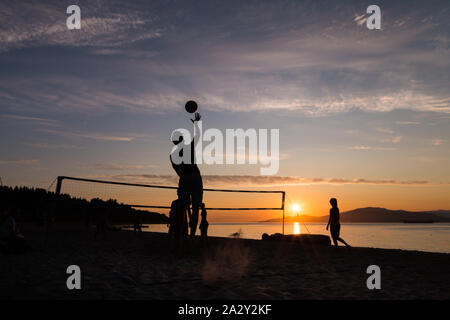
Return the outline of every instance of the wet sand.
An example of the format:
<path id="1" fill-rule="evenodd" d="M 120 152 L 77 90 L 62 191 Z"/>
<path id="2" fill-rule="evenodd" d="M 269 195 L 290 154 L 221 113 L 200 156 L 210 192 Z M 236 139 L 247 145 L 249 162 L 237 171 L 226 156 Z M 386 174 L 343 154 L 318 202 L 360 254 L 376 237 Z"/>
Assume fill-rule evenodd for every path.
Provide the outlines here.
<path id="1" fill-rule="evenodd" d="M 300 244 L 224 238 L 210 238 L 208 251 L 203 250 L 199 241 L 195 241 L 183 255 L 170 252 L 166 234 L 145 232 L 138 236 L 129 231 L 109 231 L 104 238 L 94 239 L 93 229 L 71 224 L 57 226 L 46 243 L 42 227 L 24 226 L 23 233 L 35 250 L 23 254 L 11 255 L 0 255 L 0 298 L 5 299 L 450 299 L 450 254 L 384 249 L 307 246 Z M 82 290 L 68 290 L 66 286 L 66 268 L 73 264 L 80 266 L 82 274 Z M 381 290 L 368 290 L 366 284 L 366 268 L 373 263 L 381 267 Z"/>

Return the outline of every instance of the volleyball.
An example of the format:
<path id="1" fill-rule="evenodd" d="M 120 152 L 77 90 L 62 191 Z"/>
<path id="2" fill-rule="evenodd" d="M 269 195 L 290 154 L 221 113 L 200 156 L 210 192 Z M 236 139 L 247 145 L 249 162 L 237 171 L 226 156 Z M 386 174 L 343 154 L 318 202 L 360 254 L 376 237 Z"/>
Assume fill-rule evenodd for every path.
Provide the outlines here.
<path id="1" fill-rule="evenodd" d="M 197 111 L 198 107 L 197 103 L 195 101 L 191 100 L 190 99 L 187 103 L 186 101 L 185 108 L 188 113 L 193 113 Z"/>

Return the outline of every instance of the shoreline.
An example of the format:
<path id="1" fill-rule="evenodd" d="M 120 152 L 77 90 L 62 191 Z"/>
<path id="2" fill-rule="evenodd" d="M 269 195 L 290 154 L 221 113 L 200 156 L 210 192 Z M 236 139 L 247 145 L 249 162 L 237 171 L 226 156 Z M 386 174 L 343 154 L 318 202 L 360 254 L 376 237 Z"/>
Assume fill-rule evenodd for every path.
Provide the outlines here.
<path id="1" fill-rule="evenodd" d="M 35 250 L 23 254 L 2 256 L 0 263 L 0 274 L 8 276 L 0 280 L 0 296 L 4 299 L 168 299 L 176 300 L 191 299 L 276 299 L 450 299 L 450 254 L 392 249 L 379 249 L 375 248 L 312 246 L 296 243 L 214 237 L 210 237 L 208 251 L 203 250 L 200 241 L 195 240 L 188 251 L 181 254 L 172 253 L 168 248 L 167 233 L 145 232 L 137 236 L 131 231 L 108 231 L 104 238 L 95 239 L 92 230 L 80 225 L 61 225 L 56 226 L 50 235 L 47 242 L 42 228 L 27 225 L 23 227 L 24 234 Z M 66 268 L 73 264 L 79 265 L 82 272 L 82 290 L 67 290 L 66 285 Z M 381 269 L 381 290 L 367 290 L 366 281 L 369 276 L 366 272 L 367 266 L 378 264 Z"/>
<path id="2" fill-rule="evenodd" d="M 350 245 L 358 247 L 369 248 L 397 249 L 415 251 L 445 253 L 450 253 L 449 240 L 450 224 L 405 225 L 401 224 L 369 224 L 351 223 L 349 224 L 342 224 L 341 235 Z M 260 240 L 263 233 L 273 234 L 276 233 L 281 233 L 281 226 L 277 224 L 242 223 L 220 223 L 210 222 L 209 235 L 229 238 L 235 232 L 242 231 L 241 238 Z M 314 234 L 330 236 L 330 232 L 325 229 L 326 223 L 312 224 L 302 224 L 299 225 L 301 234 Z M 168 232 L 164 225 L 145 225 L 149 227 L 142 231 L 149 232 L 147 231 Z M 289 223 L 285 225 L 285 234 L 293 234 L 295 231 L 294 224 Z"/>

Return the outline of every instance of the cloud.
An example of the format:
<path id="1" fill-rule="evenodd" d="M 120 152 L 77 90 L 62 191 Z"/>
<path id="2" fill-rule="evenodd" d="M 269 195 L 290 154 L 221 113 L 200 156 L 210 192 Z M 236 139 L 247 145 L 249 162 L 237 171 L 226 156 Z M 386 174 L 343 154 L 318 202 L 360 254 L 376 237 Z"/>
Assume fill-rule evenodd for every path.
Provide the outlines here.
<path id="1" fill-rule="evenodd" d="M 437 138 L 436 138 L 432 140 L 431 144 L 434 146 L 439 146 L 445 143 L 445 140 Z"/>
<path id="2" fill-rule="evenodd" d="M 160 113 L 177 108 L 185 103 L 188 94 L 182 92 L 178 89 L 170 89 L 165 86 L 156 85 L 154 92 L 140 91 L 126 83 L 106 82 L 109 84 L 98 86 L 98 79 L 92 79 L 88 76 L 81 78 L 68 75 L 49 75 L 42 78 L 42 75 L 30 76 L 26 78 L 16 75 L 10 75 L 6 78 L 2 78 L 0 73 L 0 91 L 8 92 L 10 97 L 3 100 L 6 108 L 12 111 L 18 110 L 28 114 L 37 110 L 43 113 L 61 114 L 63 112 L 92 115 L 99 115 L 119 110 L 136 113 Z M 23 117 L 16 116 L 15 119 L 28 120 Z M 201 96 L 196 100 L 205 101 Z M 149 80 L 142 78 L 142 82 Z M 135 86 L 142 86 L 141 82 Z"/>
<path id="3" fill-rule="evenodd" d="M 355 5 L 339 2 L 322 2 L 326 10 L 315 10 L 316 5 L 306 1 L 286 1 L 276 6 L 270 1 L 219 4 L 213 1 L 198 1 L 196 6 L 177 0 L 170 6 L 160 1 L 81 1 L 82 29 L 68 31 L 65 25 L 67 14 L 58 1 L 39 2 L 25 1 L 1 3 L 0 47 L 4 54 L 5 74 L 0 74 L 0 94 L 5 109 L 31 112 L 37 109 L 49 112 L 98 114 L 120 110 L 139 113 L 169 112 L 185 101 L 186 97 L 196 97 L 205 110 L 250 112 L 272 110 L 294 110 L 310 115 L 341 113 L 356 109 L 381 112 L 404 109 L 450 113 L 450 98 L 448 94 L 448 77 L 450 56 L 447 18 L 444 1 L 431 7 L 416 1 L 407 8 L 393 2 L 382 7 L 390 18 L 383 22 L 383 33 L 355 27 L 355 22 L 363 23 L 367 16 L 355 11 Z M 8 54 L 19 48 L 20 55 Z M 25 64 L 31 58 L 34 64 Z"/>
<path id="4" fill-rule="evenodd" d="M 384 134 L 385 137 L 381 138 L 376 138 L 372 139 L 382 143 L 391 143 L 396 144 L 400 143 L 403 139 L 403 136 L 397 135 L 395 135 L 395 131 L 387 128 L 381 127 L 377 127 L 379 128 L 375 128 L 375 131 Z M 387 134 L 390 137 L 386 137 Z"/>
<path id="5" fill-rule="evenodd" d="M 119 11 L 105 1 L 80 5 L 81 11 L 81 30 L 68 30 L 66 23 L 67 16 L 65 7 L 56 2 L 48 1 L 37 3 L 29 1 L 0 4 L 0 10 L 2 14 L 0 25 L 0 52 L 18 48 L 47 45 L 73 46 L 101 46 L 114 47 L 140 40 L 161 37 L 161 30 L 153 26 L 153 15 L 147 14 L 141 14 L 137 11 Z"/>
<path id="6" fill-rule="evenodd" d="M 56 127 L 60 126 L 61 123 L 57 120 L 47 118 L 37 117 L 28 116 L 12 114 L 0 114 L 0 118 L 4 118 L 4 119 L 22 122 L 29 124 L 29 123 L 36 127 Z"/>
<path id="7" fill-rule="evenodd" d="M 8 114 L 2 114 L 1 117 L 11 119 L 28 121 L 47 122 L 59 122 L 56 120 L 44 118 L 34 117 L 20 115 Z"/>
<path id="8" fill-rule="evenodd" d="M 0 165 L 34 165 L 39 163 L 39 160 L 35 159 L 19 159 L 17 160 L 0 160 Z"/>
<path id="9" fill-rule="evenodd" d="M 355 20 L 358 25 L 361 26 L 367 21 L 368 17 L 365 17 L 361 18 L 357 20 Z"/>
<path id="10" fill-rule="evenodd" d="M 132 134 L 123 136 L 115 135 L 111 135 L 102 133 L 84 132 L 76 132 L 57 130 L 44 129 L 40 129 L 39 131 L 53 134 L 71 137 L 79 138 L 83 138 L 95 140 L 106 141 L 129 142 L 134 140 L 139 137 L 142 137 L 142 135 Z"/>
<path id="11" fill-rule="evenodd" d="M 399 125 L 419 125 L 420 123 L 421 122 L 413 121 L 396 121 L 395 123 Z"/>
<path id="12" fill-rule="evenodd" d="M 82 149 L 83 147 L 75 145 L 62 144 L 58 144 L 40 143 L 30 143 L 26 145 L 36 148 L 45 149 Z"/>
<path id="13" fill-rule="evenodd" d="M 360 15 L 355 15 L 354 20 L 355 21 L 359 21 L 365 17 L 366 15 L 365 13 Z"/>
<path id="14" fill-rule="evenodd" d="M 416 161 L 423 163 L 430 164 L 435 164 L 443 160 L 440 158 L 431 157 L 427 156 L 415 156 L 410 158 L 411 160 Z"/>
<path id="15" fill-rule="evenodd" d="M 332 178 L 328 179 L 324 178 L 304 178 L 293 176 L 259 176 L 237 175 L 204 175 L 203 178 L 205 188 L 214 187 L 228 187 L 232 188 L 237 187 L 267 187 L 286 186 L 319 185 L 342 185 L 351 184 L 382 185 L 402 185 L 406 186 L 423 185 L 431 185 L 430 181 L 416 180 L 406 181 L 390 179 L 364 179 L 360 178 L 354 179 Z M 111 176 L 113 179 L 122 181 L 148 183 L 167 185 L 177 185 L 179 177 L 171 175 L 141 174 L 123 174 Z"/>
<path id="16" fill-rule="evenodd" d="M 370 150 L 374 150 L 387 151 L 395 150 L 395 148 L 387 147 L 375 147 L 364 145 L 354 145 L 356 146 L 351 146 L 346 149 L 358 151 Z"/>
<path id="17" fill-rule="evenodd" d="M 17 110 L 47 109 L 53 112 L 87 113 L 110 112 L 119 108 L 131 112 L 166 112 L 183 102 L 187 96 L 196 96 L 205 109 L 247 112 L 266 110 L 297 110 L 310 115 L 340 113 L 356 109 L 382 112 L 397 109 L 407 109 L 450 113 L 450 98 L 448 94 L 448 76 L 450 56 L 447 18 L 444 1 L 432 7 L 416 1 L 406 8 L 393 2 L 382 8 L 392 18 L 382 22 L 385 32 L 373 32 L 364 28 L 355 28 L 355 22 L 363 24 L 366 14 L 356 13 L 353 4 L 323 2 L 327 10 L 316 11 L 309 2 L 285 1 L 284 5 L 274 6 L 272 1 L 245 2 L 219 5 L 215 2 L 201 1 L 195 6 L 177 0 L 170 7 L 159 1 L 121 1 L 81 2 L 82 29 L 69 31 L 65 27 L 66 14 L 63 6 L 56 2 L 35 3 L 30 1 L 11 2 L 0 5 L 0 48 L 7 52 L 20 48 L 41 48 L 28 53 L 35 63 L 22 75 L 27 50 L 20 51 L 24 56 L 4 60 L 10 71 L 2 78 L 0 73 L 0 92 L 5 108 Z M 65 61 L 64 67 L 53 67 L 57 61 Z M 70 49 L 59 52 L 58 48 Z"/>
<path id="18" fill-rule="evenodd" d="M 376 132 L 377 131 L 381 133 L 393 134 L 396 133 L 392 130 L 385 128 L 376 128 Z"/>
<path id="19" fill-rule="evenodd" d="M 154 168 L 158 166 L 153 165 L 122 165 L 116 164 L 102 163 L 98 163 L 93 166 L 94 169 L 103 170 L 113 170 L 120 171 L 132 169 L 141 169 Z"/>
<path id="20" fill-rule="evenodd" d="M 403 136 L 394 136 L 392 137 L 387 138 L 375 139 L 375 140 L 380 142 L 383 143 L 391 143 L 396 144 L 400 143 L 403 139 Z"/>
<path id="21" fill-rule="evenodd" d="M 135 137 L 125 136 L 118 136 L 108 135 L 97 133 L 71 133 L 72 135 L 95 140 L 114 141 L 128 142 L 132 141 L 136 138 Z"/>

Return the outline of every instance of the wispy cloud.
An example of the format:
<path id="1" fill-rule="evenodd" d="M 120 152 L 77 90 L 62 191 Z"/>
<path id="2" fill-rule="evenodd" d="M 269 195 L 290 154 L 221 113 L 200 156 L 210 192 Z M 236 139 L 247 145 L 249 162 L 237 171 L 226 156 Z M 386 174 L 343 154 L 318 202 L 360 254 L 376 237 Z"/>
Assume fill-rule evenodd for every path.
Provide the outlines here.
<path id="1" fill-rule="evenodd" d="M 36 148 L 43 149 L 82 149 L 83 147 L 77 145 L 63 144 L 58 144 L 40 143 L 27 143 L 26 145 Z"/>
<path id="2" fill-rule="evenodd" d="M 85 5 L 81 5 L 82 11 L 81 30 L 68 30 L 66 26 L 66 20 L 68 16 L 65 11 L 65 7 L 56 2 L 49 1 L 37 3 L 25 1 L 10 3 L 0 3 L 2 18 L 0 24 L 0 51 L 32 46 L 53 45 L 78 46 L 108 46 L 112 47 L 145 39 L 151 39 L 161 36 L 161 30 L 153 25 L 154 16 L 148 13 L 144 15 L 136 11 L 115 11 L 107 1 L 99 1 Z"/>
<path id="3" fill-rule="evenodd" d="M 287 186 L 291 186 L 312 185 L 316 184 L 325 185 L 363 184 L 370 185 L 402 185 L 406 186 L 423 185 L 428 185 L 432 182 L 421 180 L 416 180 L 406 181 L 390 179 L 366 179 L 360 178 L 354 179 L 332 178 L 304 178 L 293 176 L 258 176 L 236 175 L 203 175 L 205 187 L 264 187 Z M 124 181 L 139 181 L 142 183 L 156 183 L 164 185 L 176 185 L 179 177 L 172 175 L 138 174 L 124 174 L 112 176 L 112 179 Z"/>
<path id="4" fill-rule="evenodd" d="M 377 131 L 381 133 L 392 134 L 396 133 L 393 130 L 385 128 L 376 128 L 376 132 Z"/>
<path id="5" fill-rule="evenodd" d="M 109 171 L 121 171 L 133 169 L 144 169 L 155 168 L 158 166 L 149 164 L 147 165 L 125 165 L 106 163 L 100 163 L 93 165 L 94 170 L 95 169 Z"/>
<path id="6" fill-rule="evenodd" d="M 445 143 L 445 140 L 437 138 L 436 138 L 432 140 L 431 143 L 434 146 L 439 146 Z"/>
<path id="7" fill-rule="evenodd" d="M 382 127 L 378 127 L 374 130 L 382 134 L 383 137 L 379 138 L 375 137 L 371 139 L 382 143 L 388 143 L 397 144 L 399 143 L 403 140 L 403 136 L 399 135 L 397 135 L 395 131 L 391 129 Z"/>
<path id="8" fill-rule="evenodd" d="M 132 141 L 136 138 L 135 137 L 127 136 L 120 136 L 108 135 L 97 133 L 71 133 L 72 135 L 95 140 L 115 141 L 128 142 Z"/>
<path id="9" fill-rule="evenodd" d="M 397 144 L 401 142 L 403 140 L 403 136 L 394 136 L 386 138 L 381 138 L 373 139 L 377 141 L 378 141 L 382 143 L 390 143 Z"/>
<path id="10" fill-rule="evenodd" d="M 134 140 L 139 137 L 142 137 L 142 135 L 131 134 L 127 135 L 111 135 L 102 133 L 84 132 L 67 131 L 57 130 L 44 129 L 40 129 L 39 131 L 58 135 L 79 138 L 83 138 L 95 140 L 106 141 L 129 142 Z"/>
<path id="11" fill-rule="evenodd" d="M 422 155 L 420 156 L 415 156 L 410 158 L 411 160 L 416 161 L 427 164 L 435 164 L 441 161 L 442 161 L 442 159 L 434 157 L 426 156 L 427 155 Z"/>
<path id="12" fill-rule="evenodd" d="M 367 18 L 366 14 L 361 14 L 363 15 L 355 15 L 354 21 L 360 26 L 364 24 L 367 20 L 368 16 Z"/>
<path id="13" fill-rule="evenodd" d="M 42 108 L 57 112 L 109 112 L 122 108 L 130 112 L 158 112 L 170 110 L 184 101 L 187 96 L 195 96 L 205 109 L 247 112 L 259 110 L 296 110 L 312 115 L 347 112 L 356 109 L 381 112 L 402 109 L 450 113 L 450 99 L 448 92 L 449 47 L 447 18 L 445 0 L 432 7 L 416 1 L 405 9 L 401 4 L 391 3 L 383 8 L 391 18 L 383 22 L 383 28 L 390 32 L 372 32 L 363 27 L 355 27 L 355 23 L 363 24 L 366 18 L 364 12 L 356 12 L 353 4 L 326 2 L 322 4 L 330 9 L 315 11 L 310 2 L 286 1 L 284 5 L 274 7 L 272 1 L 245 2 L 220 6 L 204 0 L 197 7 L 178 1 L 170 9 L 160 1 L 134 1 L 127 3 L 101 0 L 82 7 L 82 30 L 68 31 L 65 26 L 66 14 L 58 2 L 46 2 L 38 5 L 29 1 L 12 2 L 0 5 L 0 47 L 5 53 L 19 48 L 58 46 L 77 50 L 62 53 L 66 65 L 59 71 L 52 67 L 56 57 L 40 57 L 42 63 L 35 63 L 24 78 L 9 73 L 5 79 L 0 78 L 0 90 L 6 108 L 18 110 Z M 46 73 L 43 66 L 47 66 L 50 72 Z"/>
<path id="14" fill-rule="evenodd" d="M 41 127 L 45 128 L 54 127 L 58 127 L 62 124 L 57 120 L 46 118 L 20 115 L 12 114 L 0 114 L 0 119 L 4 119 L 8 120 L 8 122 L 14 121 L 32 125 L 36 127 Z"/>
<path id="15" fill-rule="evenodd" d="M 413 121 L 396 121 L 396 124 L 401 125 L 419 125 L 420 123 L 421 122 Z"/>
<path id="16" fill-rule="evenodd" d="M 63 111 L 78 114 L 97 115 L 119 110 L 129 112 L 142 113 L 146 112 L 153 113 L 159 113 L 178 108 L 184 103 L 188 95 L 177 88 L 169 88 L 163 85 L 157 85 L 153 92 L 143 91 L 136 90 L 131 84 L 110 82 L 108 84 L 99 86 L 97 79 L 86 79 L 65 75 L 55 76 L 50 74 L 42 79 L 42 75 L 31 76 L 27 78 L 13 75 L 3 79 L 0 74 L 0 91 L 4 90 L 10 93 L 10 97 L 3 100 L 7 109 L 21 111 L 30 113 L 37 109 L 41 112 L 59 114 Z M 200 94 L 197 100 L 206 101 Z M 27 119 L 16 116 L 15 119 L 27 120 Z M 221 108 L 226 106 L 222 103 Z"/>
<path id="17" fill-rule="evenodd" d="M 17 159 L 15 160 L 0 160 L 0 165 L 34 165 L 39 163 L 39 160 L 35 159 Z"/>
<path id="18" fill-rule="evenodd" d="M 358 151 L 371 150 L 389 151 L 395 150 L 395 148 L 389 147 L 376 147 L 364 145 L 354 145 L 356 146 L 351 146 L 346 149 Z"/>
<path id="19" fill-rule="evenodd" d="M 35 117 L 19 115 L 11 114 L 2 114 L 0 117 L 5 118 L 17 120 L 31 121 L 44 122 L 52 122 L 54 123 L 59 121 L 51 119 L 45 118 Z"/>

